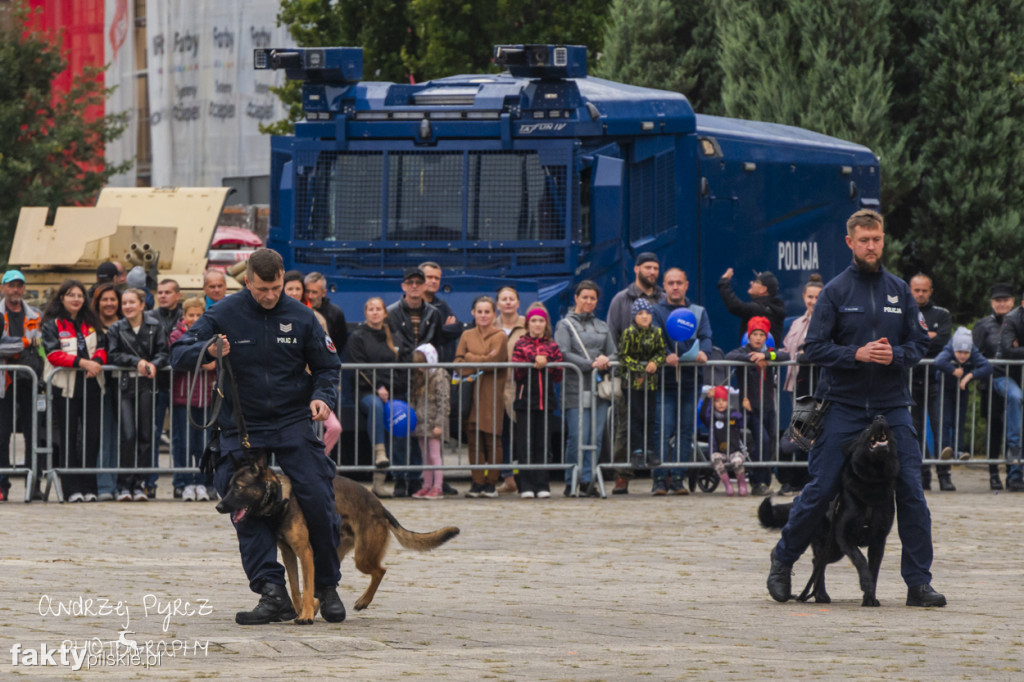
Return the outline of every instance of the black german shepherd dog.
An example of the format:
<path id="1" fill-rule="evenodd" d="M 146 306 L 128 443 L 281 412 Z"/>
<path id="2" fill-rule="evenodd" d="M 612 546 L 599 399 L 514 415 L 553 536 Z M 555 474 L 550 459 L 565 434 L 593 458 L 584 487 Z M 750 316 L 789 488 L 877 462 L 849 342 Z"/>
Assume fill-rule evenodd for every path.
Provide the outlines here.
<path id="1" fill-rule="evenodd" d="M 883 416 L 877 416 L 871 425 L 845 448 L 846 459 L 841 476 L 841 491 L 830 504 L 826 517 L 812 540 L 813 568 L 811 578 L 797 600 L 806 601 L 813 595 L 817 603 L 829 603 L 831 599 L 825 589 L 825 568 L 847 555 L 857 569 L 863 596 L 862 606 L 880 606 L 876 596 L 877 581 L 886 541 L 895 517 L 894 492 L 900 469 L 896 445 L 892 432 Z M 767 497 L 759 507 L 758 516 L 763 526 L 770 528 L 782 528 L 786 523 L 792 503 L 776 505 Z M 868 547 L 868 558 L 861 552 L 860 547 Z"/>

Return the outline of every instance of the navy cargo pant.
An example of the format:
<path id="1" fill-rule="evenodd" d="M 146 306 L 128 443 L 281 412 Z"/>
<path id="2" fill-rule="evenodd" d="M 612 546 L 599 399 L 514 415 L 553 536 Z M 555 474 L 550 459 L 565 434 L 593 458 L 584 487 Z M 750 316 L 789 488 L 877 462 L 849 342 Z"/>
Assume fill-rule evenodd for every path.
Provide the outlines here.
<path id="1" fill-rule="evenodd" d="M 314 557 L 315 576 L 314 581 L 316 589 L 336 587 L 340 580 L 340 562 L 337 552 L 340 536 L 340 519 L 335 506 L 333 483 L 336 471 L 333 461 L 325 456 L 324 445 L 316 436 L 310 421 L 302 421 L 274 431 L 250 432 L 250 442 L 253 448 L 265 448 L 274 453 L 278 465 L 291 480 L 293 497 L 297 500 L 305 518 Z M 277 542 L 274 527 L 262 517 L 247 517 L 235 526 L 243 567 L 249 580 L 250 589 L 259 594 L 265 581 L 285 586 L 285 570 L 277 560 Z M 226 494 L 229 482 L 236 468 L 247 463 L 237 436 L 221 436 L 221 458 L 215 471 L 214 484 L 221 497 Z"/>
<path id="2" fill-rule="evenodd" d="M 795 500 L 789 518 L 776 549 L 776 557 L 785 564 L 793 564 L 807 548 L 826 513 L 828 505 L 838 492 L 844 460 L 843 447 L 870 425 L 877 414 L 884 415 L 893 431 L 900 460 L 900 473 L 895 492 L 898 531 L 902 544 L 901 575 L 909 587 L 931 583 L 930 569 L 933 556 L 930 514 L 922 491 L 921 476 L 922 453 L 909 409 L 905 407 L 870 412 L 863 408 L 833 403 L 825 417 L 823 433 L 810 451 L 808 469 L 811 480 Z"/>

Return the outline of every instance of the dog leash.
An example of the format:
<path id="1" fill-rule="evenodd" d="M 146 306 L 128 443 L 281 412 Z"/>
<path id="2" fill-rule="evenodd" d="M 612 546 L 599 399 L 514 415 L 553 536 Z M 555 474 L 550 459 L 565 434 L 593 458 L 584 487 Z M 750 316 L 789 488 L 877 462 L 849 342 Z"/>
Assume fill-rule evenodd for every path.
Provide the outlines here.
<path id="1" fill-rule="evenodd" d="M 206 351 L 213 345 L 217 344 L 218 355 L 217 376 L 213 405 L 210 410 L 210 417 L 208 422 L 204 424 L 197 423 L 193 418 L 190 409 L 188 413 L 188 418 L 191 425 L 196 428 L 207 430 L 216 424 L 225 396 L 223 388 L 224 378 L 226 374 L 233 399 L 232 404 L 234 421 L 238 430 L 241 444 L 247 454 L 251 448 L 244 416 L 241 409 L 237 388 L 231 363 L 226 355 L 221 354 L 223 341 L 220 334 L 206 342 L 198 356 L 194 372 L 188 387 L 188 405 L 192 405 L 192 399 Z"/>

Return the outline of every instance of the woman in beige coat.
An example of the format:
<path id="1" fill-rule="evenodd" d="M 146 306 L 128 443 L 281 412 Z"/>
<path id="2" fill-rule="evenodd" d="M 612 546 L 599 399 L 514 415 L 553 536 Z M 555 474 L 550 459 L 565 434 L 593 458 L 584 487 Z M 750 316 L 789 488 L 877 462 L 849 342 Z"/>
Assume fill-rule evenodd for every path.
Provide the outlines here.
<path id="1" fill-rule="evenodd" d="M 472 409 L 467 420 L 466 432 L 470 463 L 495 465 L 485 471 L 480 469 L 472 469 L 472 484 L 467 497 L 497 497 L 495 485 L 499 477 L 499 466 L 502 461 L 501 435 L 504 413 L 504 391 L 507 369 L 485 369 L 476 379 L 474 389 L 474 400 Z M 455 359 L 456 363 L 491 362 L 507 362 L 507 338 L 502 329 L 495 325 L 496 309 L 494 300 L 485 295 L 474 300 L 472 308 L 475 326 L 465 331 L 460 338 Z M 475 370 L 470 368 L 462 372 L 463 377 L 475 374 Z"/>

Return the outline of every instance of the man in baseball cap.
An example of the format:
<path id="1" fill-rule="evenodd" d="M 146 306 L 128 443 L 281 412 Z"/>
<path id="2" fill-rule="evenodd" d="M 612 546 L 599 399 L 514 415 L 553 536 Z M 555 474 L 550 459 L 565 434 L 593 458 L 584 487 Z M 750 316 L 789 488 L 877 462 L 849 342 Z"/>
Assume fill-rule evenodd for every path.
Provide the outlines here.
<path id="1" fill-rule="evenodd" d="M 0 292 L 3 296 L 0 306 L 0 315 L 3 321 L 3 334 L 0 338 L 0 364 L 24 365 L 30 367 L 39 378 L 42 373 L 42 360 L 38 352 L 41 319 L 39 311 L 24 302 L 25 286 L 25 277 L 20 271 L 12 269 L 5 272 L 0 281 Z M 36 419 L 35 395 L 30 374 L 24 371 L 0 373 L 0 468 L 10 467 L 10 449 L 11 435 L 16 429 L 25 436 L 26 463 L 31 467 L 31 450 Z M 32 492 L 33 499 L 41 499 L 38 487 L 43 466 L 42 457 L 36 460 L 35 488 Z M 10 484 L 6 476 L 0 475 L 0 500 L 7 500 Z"/>

